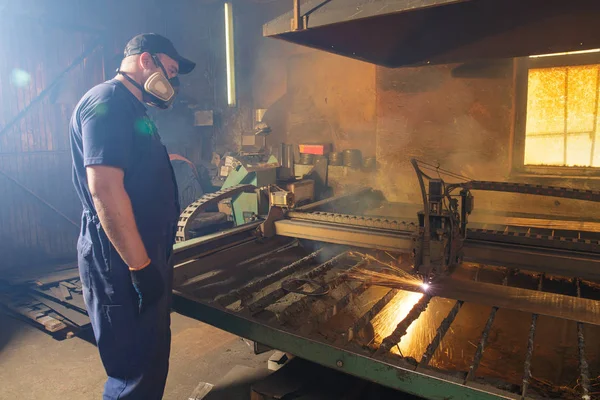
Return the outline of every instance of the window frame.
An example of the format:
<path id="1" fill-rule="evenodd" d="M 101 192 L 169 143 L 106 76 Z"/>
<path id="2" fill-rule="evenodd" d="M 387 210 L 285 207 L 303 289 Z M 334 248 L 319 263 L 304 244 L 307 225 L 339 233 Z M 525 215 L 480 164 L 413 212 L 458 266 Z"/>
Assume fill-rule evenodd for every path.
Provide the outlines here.
<path id="1" fill-rule="evenodd" d="M 512 175 L 556 176 L 581 178 L 590 177 L 600 177 L 600 167 L 541 166 L 529 165 L 524 164 L 527 114 L 528 80 L 529 69 L 591 65 L 600 64 L 600 52 L 551 56 L 516 58 L 514 64 L 514 74 L 513 78 L 514 90 L 513 108 L 514 112 L 512 150 L 511 154 L 512 164 Z"/>

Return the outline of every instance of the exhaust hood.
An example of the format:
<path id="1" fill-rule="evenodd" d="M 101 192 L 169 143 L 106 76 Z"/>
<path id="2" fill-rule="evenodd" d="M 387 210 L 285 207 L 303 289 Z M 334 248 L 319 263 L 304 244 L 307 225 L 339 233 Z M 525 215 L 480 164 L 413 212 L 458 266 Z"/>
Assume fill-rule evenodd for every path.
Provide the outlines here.
<path id="1" fill-rule="evenodd" d="M 434 64 L 514 57 L 600 48 L 600 0 L 326 0 L 302 2 L 299 8 L 299 18 L 295 18 L 293 10 L 263 25 L 263 35 L 388 67 Z"/>

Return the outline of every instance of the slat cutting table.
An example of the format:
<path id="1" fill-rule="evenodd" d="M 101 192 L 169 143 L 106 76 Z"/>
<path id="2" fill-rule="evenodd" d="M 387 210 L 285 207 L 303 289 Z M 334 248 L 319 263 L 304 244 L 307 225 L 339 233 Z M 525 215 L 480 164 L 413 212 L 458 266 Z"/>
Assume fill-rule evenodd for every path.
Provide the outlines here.
<path id="1" fill-rule="evenodd" d="M 265 219 L 221 233 L 177 244 L 176 249 L 174 310 L 246 338 L 356 376 L 429 399 L 542 398 L 552 395 L 564 398 L 588 398 L 593 391 L 595 373 L 600 367 L 597 345 L 600 334 L 599 238 L 597 233 L 516 226 L 469 228 L 466 222 L 461 232 L 461 218 L 448 222 L 461 213 L 460 206 L 452 218 L 443 207 L 436 211 L 438 180 L 431 180 L 424 196 L 430 219 L 429 249 L 426 248 L 424 219 L 405 222 L 382 216 L 354 215 L 343 213 L 357 204 L 373 204 L 373 190 L 339 197 L 288 212 L 274 207 Z M 598 193 L 514 184 L 467 182 L 459 185 L 466 200 L 472 190 L 495 190 L 518 191 L 541 196 L 573 197 L 594 202 Z M 390 268 L 401 278 L 383 284 L 375 278 L 355 279 L 360 270 L 384 272 Z M 543 374 L 545 366 L 563 362 L 565 372 Z M 453 189 L 452 184 L 443 183 L 447 194 Z"/>

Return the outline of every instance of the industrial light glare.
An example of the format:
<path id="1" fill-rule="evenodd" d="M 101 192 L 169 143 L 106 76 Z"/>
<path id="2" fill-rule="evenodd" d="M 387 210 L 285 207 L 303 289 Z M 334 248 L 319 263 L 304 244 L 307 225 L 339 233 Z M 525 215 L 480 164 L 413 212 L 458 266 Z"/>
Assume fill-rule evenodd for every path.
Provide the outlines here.
<path id="1" fill-rule="evenodd" d="M 15 86 L 20 87 L 24 87 L 28 86 L 31 80 L 31 76 L 27 71 L 20 69 L 16 68 L 12 70 L 10 77 L 10 82 Z"/>
<path id="2" fill-rule="evenodd" d="M 426 291 L 429 289 L 430 285 L 427 283 L 422 283 L 421 286 L 422 290 Z"/>
<path id="3" fill-rule="evenodd" d="M 227 96 L 228 106 L 232 107 L 236 106 L 235 74 L 234 34 L 233 23 L 233 16 L 232 3 L 227 2 L 224 3 L 225 23 L 226 58 L 227 89 Z"/>
<path id="4" fill-rule="evenodd" d="M 568 52 L 564 52 L 545 54 L 535 55 L 531 55 L 530 58 L 537 58 L 550 57 L 567 55 L 584 54 L 592 53 L 596 53 L 600 52 L 600 49 L 592 49 L 588 50 L 585 50 Z"/>

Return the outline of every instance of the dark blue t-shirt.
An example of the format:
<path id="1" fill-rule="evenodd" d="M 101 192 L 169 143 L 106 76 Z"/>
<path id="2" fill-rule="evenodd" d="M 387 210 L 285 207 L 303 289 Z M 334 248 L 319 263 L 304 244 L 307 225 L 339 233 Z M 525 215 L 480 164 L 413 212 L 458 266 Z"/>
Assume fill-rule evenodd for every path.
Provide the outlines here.
<path id="1" fill-rule="evenodd" d="M 73 179 L 76 190 L 81 200 L 85 212 L 95 217 L 96 213 L 87 182 L 86 167 L 93 165 L 103 165 L 116 167 L 124 170 L 124 185 L 131 201 L 136 222 L 146 248 L 152 258 L 152 248 L 158 245 L 163 248 L 167 245 L 172 245 L 179 212 L 176 183 L 166 149 L 162 143 L 155 125 L 147 115 L 145 106 L 118 80 L 111 80 L 96 86 L 86 93 L 75 108 L 70 123 L 70 137 L 73 160 Z"/>

